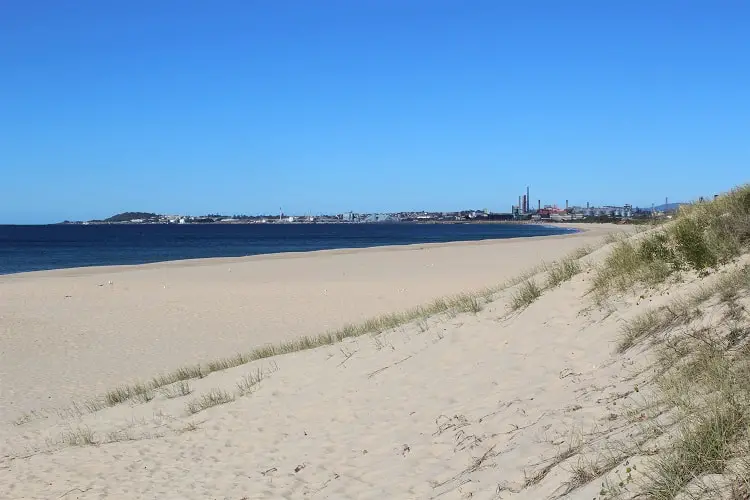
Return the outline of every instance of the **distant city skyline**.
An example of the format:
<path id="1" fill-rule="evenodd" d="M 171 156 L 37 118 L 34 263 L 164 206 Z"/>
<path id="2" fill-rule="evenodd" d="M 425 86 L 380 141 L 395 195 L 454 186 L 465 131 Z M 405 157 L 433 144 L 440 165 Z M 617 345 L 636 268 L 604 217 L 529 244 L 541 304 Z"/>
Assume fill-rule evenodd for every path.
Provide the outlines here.
<path id="1" fill-rule="evenodd" d="M 72 5 L 46 0 L 7 3 L 0 10 L 0 224 L 89 220 L 135 209 L 160 213 L 276 213 L 314 214 L 355 212 L 444 211 L 473 207 L 508 213 L 527 184 L 531 186 L 531 204 L 622 205 L 645 206 L 714 195 L 748 181 L 747 118 L 750 114 L 750 67 L 743 62 L 750 51 L 750 4 L 746 2 L 602 2 L 593 0 L 517 2 L 439 0 L 288 2 L 189 2 L 136 0 L 124 3 L 81 0 Z"/>

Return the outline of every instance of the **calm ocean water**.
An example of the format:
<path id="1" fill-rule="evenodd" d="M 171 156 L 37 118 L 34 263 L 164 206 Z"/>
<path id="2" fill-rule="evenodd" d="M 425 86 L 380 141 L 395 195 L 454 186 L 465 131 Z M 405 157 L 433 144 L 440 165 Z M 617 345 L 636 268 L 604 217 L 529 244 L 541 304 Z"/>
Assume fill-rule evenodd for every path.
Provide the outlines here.
<path id="1" fill-rule="evenodd" d="M 135 264 L 194 258 L 241 256 L 286 252 L 296 252 L 329 249 L 373 247 L 378 246 L 510 238 L 562 234 L 572 230 L 534 225 L 486 224 L 432 224 L 379 223 L 375 224 L 300 224 L 118 225 L 0 226 L 0 274 L 88 266 Z"/>

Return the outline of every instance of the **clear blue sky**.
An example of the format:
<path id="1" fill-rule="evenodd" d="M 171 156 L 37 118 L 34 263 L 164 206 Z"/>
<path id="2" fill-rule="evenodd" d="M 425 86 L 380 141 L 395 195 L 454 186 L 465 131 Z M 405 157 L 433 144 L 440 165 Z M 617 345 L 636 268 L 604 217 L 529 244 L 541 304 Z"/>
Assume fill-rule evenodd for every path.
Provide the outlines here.
<path id="1" fill-rule="evenodd" d="M 103 217 L 129 210 L 195 214 L 277 212 L 281 205 L 287 213 L 483 208 L 506 212 L 529 183 L 533 199 L 549 203 L 649 205 L 713 194 L 750 179 L 750 1 L 703 1 L 301 0 L 70 0 L 25 0 L 0 2 L 0 223 L 38 223 Z"/>

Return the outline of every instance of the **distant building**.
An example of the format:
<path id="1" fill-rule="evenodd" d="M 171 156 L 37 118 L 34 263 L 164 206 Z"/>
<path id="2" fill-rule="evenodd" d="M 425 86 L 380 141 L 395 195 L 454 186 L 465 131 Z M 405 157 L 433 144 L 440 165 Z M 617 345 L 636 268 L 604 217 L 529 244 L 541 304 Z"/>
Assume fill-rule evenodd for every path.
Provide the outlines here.
<path id="1" fill-rule="evenodd" d="M 604 216 L 615 217 L 632 217 L 633 208 L 629 205 L 619 207 L 621 206 L 588 207 L 582 210 L 583 214 L 588 217 L 600 217 Z"/>

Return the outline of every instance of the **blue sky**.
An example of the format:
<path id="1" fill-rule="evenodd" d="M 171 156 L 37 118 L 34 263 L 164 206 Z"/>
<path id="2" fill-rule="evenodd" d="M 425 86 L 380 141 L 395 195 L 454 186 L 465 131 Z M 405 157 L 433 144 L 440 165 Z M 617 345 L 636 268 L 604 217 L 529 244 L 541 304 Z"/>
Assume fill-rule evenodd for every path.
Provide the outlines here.
<path id="1" fill-rule="evenodd" d="M 275 0 L 111 0 L 29 0 L 0 3 L 0 223 L 39 223 L 103 217 L 129 209 L 171 213 L 255 213 L 272 212 L 305 213 L 480 208 L 506 212 L 529 183 L 533 202 L 649 205 L 709 195 L 750 180 L 750 3 L 743 1 L 649 1 Z"/>

